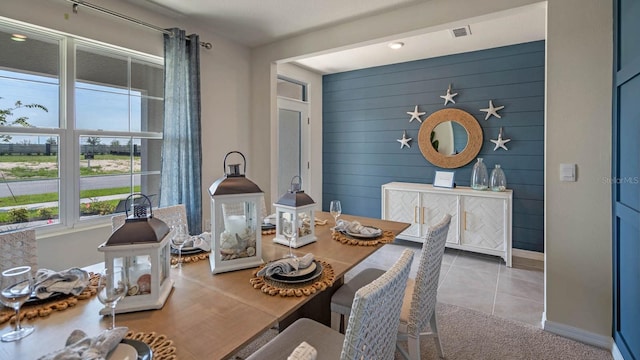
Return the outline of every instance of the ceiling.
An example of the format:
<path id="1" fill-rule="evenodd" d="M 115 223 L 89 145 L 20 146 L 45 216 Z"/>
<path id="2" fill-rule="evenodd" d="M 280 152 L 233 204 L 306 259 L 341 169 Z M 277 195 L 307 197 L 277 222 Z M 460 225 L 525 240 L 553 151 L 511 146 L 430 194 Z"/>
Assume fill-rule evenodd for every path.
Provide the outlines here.
<path id="1" fill-rule="evenodd" d="M 133 3 L 176 19 L 187 19 L 203 24 L 217 34 L 249 47 L 255 47 L 307 32 L 402 7 L 414 5 L 428 0 L 328 0 L 316 1 L 282 0 L 126 0 Z M 296 60 L 297 64 L 324 74 L 345 71 L 490 48 L 544 39 L 546 24 L 546 2 L 501 12 L 435 28 L 427 29 L 422 33 L 390 39 L 349 49 Z M 461 37 L 453 37 L 451 29 L 467 26 L 471 34 Z M 406 45 L 396 51 L 387 46 L 390 41 L 401 41 Z"/>

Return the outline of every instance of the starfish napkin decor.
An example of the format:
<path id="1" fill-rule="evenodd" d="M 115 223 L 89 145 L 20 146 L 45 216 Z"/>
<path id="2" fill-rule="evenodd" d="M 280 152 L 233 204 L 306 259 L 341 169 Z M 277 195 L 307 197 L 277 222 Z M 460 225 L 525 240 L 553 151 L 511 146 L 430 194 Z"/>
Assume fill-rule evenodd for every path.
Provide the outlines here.
<path id="1" fill-rule="evenodd" d="M 495 151 L 499 148 L 503 148 L 504 150 L 508 150 L 508 148 L 504 145 L 508 142 L 512 140 L 510 139 L 502 139 L 503 131 L 501 126 L 498 137 L 496 140 L 489 140 L 496 145 L 495 146 L 493 150 L 494 151 Z"/>
<path id="2" fill-rule="evenodd" d="M 401 149 L 405 146 L 409 147 L 410 148 L 409 142 L 413 139 L 411 138 L 407 138 L 406 135 L 406 131 L 404 131 L 402 138 L 403 139 L 397 139 L 397 141 L 401 143 Z"/>
<path id="3" fill-rule="evenodd" d="M 449 84 L 446 95 L 439 96 L 445 100 L 444 105 L 446 106 L 448 102 L 451 102 L 455 104 L 455 100 L 452 98 L 458 95 L 458 93 L 451 93 L 451 84 Z"/>
<path id="4" fill-rule="evenodd" d="M 489 108 L 481 109 L 479 110 L 487 113 L 484 120 L 488 120 L 491 115 L 492 115 L 498 118 L 502 118 L 501 117 L 497 112 L 497 111 L 502 109 L 506 106 L 501 106 L 495 107 L 492 102 L 492 100 L 489 100 Z"/>
<path id="5" fill-rule="evenodd" d="M 413 112 L 407 112 L 408 115 L 411 115 L 411 117 L 409 121 L 411 123 L 414 119 L 418 120 L 418 122 L 422 123 L 422 121 L 419 117 L 427 113 L 423 112 L 419 112 L 418 110 L 418 106 L 416 105 Z"/>

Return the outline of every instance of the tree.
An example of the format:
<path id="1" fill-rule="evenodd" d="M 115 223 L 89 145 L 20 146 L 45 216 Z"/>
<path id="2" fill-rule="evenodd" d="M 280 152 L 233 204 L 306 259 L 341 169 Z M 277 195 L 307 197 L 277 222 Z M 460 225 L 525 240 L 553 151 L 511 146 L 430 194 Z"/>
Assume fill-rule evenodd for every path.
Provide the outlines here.
<path id="1" fill-rule="evenodd" d="M 101 139 L 98 137 L 88 137 L 87 139 L 87 143 L 93 146 L 95 146 L 101 143 Z"/>
<path id="2" fill-rule="evenodd" d="M 6 109 L 0 109 L 0 126 L 20 125 L 26 127 L 32 127 L 27 120 L 30 119 L 26 116 L 20 116 L 14 119 L 14 111 L 24 108 L 31 109 L 39 109 L 48 112 L 48 110 L 45 106 L 37 104 L 24 104 L 19 100 L 15 102 L 14 106 Z M 12 138 L 10 135 L 4 134 L 0 134 L 0 139 L 4 142 L 10 142 Z"/>

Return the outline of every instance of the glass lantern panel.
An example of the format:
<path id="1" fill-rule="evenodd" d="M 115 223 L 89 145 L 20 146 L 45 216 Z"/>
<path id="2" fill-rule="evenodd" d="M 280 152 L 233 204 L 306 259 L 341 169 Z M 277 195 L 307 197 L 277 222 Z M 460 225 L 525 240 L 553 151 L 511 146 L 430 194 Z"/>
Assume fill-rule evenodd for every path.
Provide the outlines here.
<path id="1" fill-rule="evenodd" d="M 168 275 L 169 274 L 170 260 L 170 250 L 169 246 L 165 246 L 161 249 L 160 256 L 160 267 L 159 276 L 160 284 L 164 283 L 164 281 Z"/>
<path id="2" fill-rule="evenodd" d="M 293 220 L 293 214 L 289 212 L 285 211 L 281 209 L 277 209 L 277 220 L 279 224 L 278 229 L 278 233 L 277 235 L 281 237 L 286 238 L 285 233 L 284 235 L 285 228 L 289 226 L 289 222 Z"/>
<path id="3" fill-rule="evenodd" d="M 150 255 L 138 255 L 125 258 L 127 262 L 129 285 L 128 295 L 133 296 L 151 294 L 151 278 L 152 270 Z"/>
<path id="4" fill-rule="evenodd" d="M 224 229 L 220 236 L 220 250 L 223 256 L 221 260 L 231 260 L 239 258 L 250 257 L 256 255 L 256 237 L 258 226 L 257 206 L 255 202 L 249 201 L 239 201 L 235 202 L 227 202 L 222 204 L 223 225 Z"/>
<path id="5" fill-rule="evenodd" d="M 311 210 L 305 210 L 307 211 L 302 211 L 299 215 L 300 219 L 299 223 L 298 236 L 301 237 L 311 235 L 312 231 L 311 227 L 314 221 L 312 218 L 311 214 Z"/>

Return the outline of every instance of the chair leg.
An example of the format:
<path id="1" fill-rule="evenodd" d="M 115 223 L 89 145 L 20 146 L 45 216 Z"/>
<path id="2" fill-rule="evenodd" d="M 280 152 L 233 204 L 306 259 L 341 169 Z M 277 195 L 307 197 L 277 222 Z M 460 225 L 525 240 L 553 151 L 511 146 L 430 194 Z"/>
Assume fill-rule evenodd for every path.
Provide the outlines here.
<path id="1" fill-rule="evenodd" d="M 331 328 L 339 332 L 342 332 L 342 325 L 344 317 L 343 315 L 335 312 L 331 312 Z"/>
<path id="2" fill-rule="evenodd" d="M 435 311 L 434 312 L 430 320 L 430 324 L 436 347 L 438 355 L 440 358 L 444 358 L 441 341 L 440 340 L 438 328 L 437 323 L 437 319 Z"/>
<path id="3" fill-rule="evenodd" d="M 407 341 L 408 352 L 409 356 L 409 360 L 420 360 L 421 356 L 420 351 L 420 334 L 416 337 L 412 336 L 408 336 Z"/>

